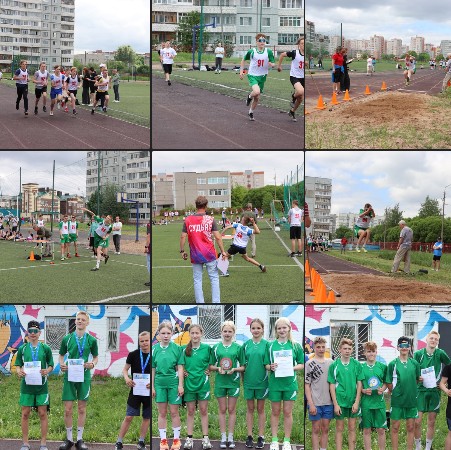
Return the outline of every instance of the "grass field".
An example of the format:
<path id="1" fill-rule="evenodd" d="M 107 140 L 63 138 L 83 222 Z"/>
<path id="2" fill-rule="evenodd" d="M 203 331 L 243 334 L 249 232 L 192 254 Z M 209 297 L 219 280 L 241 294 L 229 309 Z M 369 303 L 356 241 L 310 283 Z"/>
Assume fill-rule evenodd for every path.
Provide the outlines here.
<path id="1" fill-rule="evenodd" d="M 110 378 L 97 376 L 92 378 L 91 390 L 87 408 L 87 418 L 83 438 L 88 443 L 95 442 L 116 443 L 117 435 L 125 415 L 126 405 L 129 389 L 122 378 Z M 20 382 L 16 375 L 6 377 L 0 375 L 0 389 L 2 393 L 2 405 L 0 411 L 0 439 L 18 439 L 22 437 L 20 425 L 21 409 L 19 405 Z M 48 440 L 64 440 L 66 436 L 64 420 L 64 405 L 61 399 L 63 380 L 63 376 L 52 376 L 48 380 L 50 399 L 50 406 Z M 124 443 L 137 443 L 139 436 L 139 428 L 142 418 L 135 418 L 127 434 L 124 439 Z M 39 417 L 35 411 L 30 416 L 30 439 L 35 440 L 41 438 Z M 74 429 L 76 434 L 77 407 L 74 401 Z M 149 436 L 145 440 L 149 443 Z M 115 407 L 111 407 L 114 402 Z"/>
<path id="2" fill-rule="evenodd" d="M 192 53 L 184 52 L 178 52 L 174 60 L 174 65 L 182 63 L 192 65 Z M 240 64 L 242 57 L 225 57 L 223 60 L 223 66 L 227 66 L 233 64 Z M 209 63 L 215 63 L 215 54 L 211 53 L 202 53 L 202 64 Z M 152 62 L 158 62 L 160 61 L 158 53 L 154 50 L 152 53 Z M 198 52 L 195 52 L 195 65 L 199 64 L 198 63 Z"/>
<path id="3" fill-rule="evenodd" d="M 221 302 L 230 303 L 255 303 L 304 301 L 303 257 L 293 258 L 287 257 L 290 248 L 289 231 L 285 230 L 275 233 L 270 227 L 268 222 L 264 223 L 259 221 L 261 234 L 256 235 L 257 254 L 255 259 L 260 263 L 267 266 L 267 273 L 262 273 L 258 267 L 246 262 L 239 256 L 235 255 L 229 267 L 230 277 L 220 277 Z M 167 226 L 154 226 L 152 232 L 152 303 L 194 303 L 193 278 L 190 260 L 184 261 L 181 257 L 179 244 L 182 227 L 182 221 L 171 223 Z M 204 270 L 203 281 L 204 298 L 207 303 L 211 302 L 211 288 L 208 276 Z M 224 245 L 226 251 L 229 247 L 229 240 Z M 249 243 L 247 252 L 250 256 L 251 247 Z M 188 241 L 184 248 L 188 251 Z M 282 240 L 288 248 L 283 247 Z"/>
<path id="4" fill-rule="evenodd" d="M 293 410 L 293 425 L 291 439 L 292 444 L 304 444 L 304 385 L 303 381 L 304 375 L 304 370 L 298 373 L 298 381 L 299 389 Z M 233 440 L 243 442 L 247 439 L 246 413 L 247 407 L 246 402 L 243 397 L 243 390 L 241 387 L 237 405 L 237 418 Z M 215 372 L 210 375 L 211 385 L 211 399 L 209 402 L 209 435 L 210 439 L 220 439 L 219 423 L 218 418 L 218 404 L 213 392 Z M 265 431 L 265 438 L 266 442 L 270 442 L 271 438 L 270 421 L 271 411 L 271 403 L 268 399 L 265 403 L 266 424 Z M 154 419 L 152 422 L 152 436 L 159 436 L 158 431 L 157 420 L 158 414 L 155 402 L 152 402 L 152 416 Z M 181 434 L 183 441 L 186 436 L 186 408 L 180 407 L 179 411 L 182 425 Z M 194 430 L 194 439 L 202 438 L 199 414 L 196 412 Z M 278 438 L 281 443 L 283 438 L 283 414 L 281 414 Z M 258 434 L 257 419 L 257 414 L 255 410 L 254 417 L 254 440 Z M 168 413 L 168 437 L 172 439 L 172 433 L 170 417 Z M 269 447 L 268 443 L 265 447 Z"/>
<path id="5" fill-rule="evenodd" d="M 35 249 L 33 244 L 22 242 L 0 241 L 0 270 L 2 279 L 0 301 L 11 303 L 26 303 L 32 301 L 57 303 L 104 302 L 112 302 L 149 303 L 149 290 L 144 284 L 149 278 L 146 264 L 145 255 L 114 254 L 114 246 L 110 238 L 109 260 L 106 266 L 102 261 L 98 272 L 90 271 L 95 265 L 95 259 L 91 257 L 92 253 L 85 249 L 86 240 L 81 240 L 79 244 L 80 258 L 75 258 L 72 244 L 71 249 L 72 258 L 61 261 L 60 246 L 55 242 L 55 258 L 54 265 L 50 264 L 50 258 L 37 261 L 26 260 L 32 249 L 40 256 L 40 249 Z"/>

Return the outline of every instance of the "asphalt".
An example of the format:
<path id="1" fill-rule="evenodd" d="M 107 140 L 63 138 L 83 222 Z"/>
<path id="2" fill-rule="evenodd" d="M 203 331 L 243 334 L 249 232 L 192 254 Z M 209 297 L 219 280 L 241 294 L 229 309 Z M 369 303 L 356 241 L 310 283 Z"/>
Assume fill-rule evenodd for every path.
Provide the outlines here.
<path id="1" fill-rule="evenodd" d="M 22 440 L 10 439 L 0 439 L 0 450 L 20 450 L 22 444 Z M 114 450 L 115 446 L 115 443 L 96 443 L 84 442 L 88 446 L 88 450 L 108 450 L 106 449 Z M 63 441 L 47 441 L 47 446 L 49 450 L 58 450 Z M 30 450 L 39 450 L 40 446 L 40 441 L 30 441 Z M 123 448 L 125 450 L 136 450 L 137 446 L 135 445 L 124 445 Z M 147 449 L 149 450 L 149 446 L 147 444 Z M 72 447 L 72 450 L 75 450 L 75 447 Z M 152 443 L 152 450 L 154 447 Z"/>

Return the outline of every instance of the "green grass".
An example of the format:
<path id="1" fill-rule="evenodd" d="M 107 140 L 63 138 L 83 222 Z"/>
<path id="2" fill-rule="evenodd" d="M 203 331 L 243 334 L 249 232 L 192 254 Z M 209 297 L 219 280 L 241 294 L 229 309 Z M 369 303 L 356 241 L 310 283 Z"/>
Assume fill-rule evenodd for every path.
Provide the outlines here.
<path id="1" fill-rule="evenodd" d="M 174 59 L 174 65 L 185 63 L 186 64 L 192 65 L 192 53 L 184 52 L 178 52 L 176 57 Z M 223 58 L 223 66 L 227 66 L 233 64 L 237 64 L 239 65 L 242 59 L 241 57 L 232 57 L 228 58 Z M 215 54 L 211 53 L 202 53 L 202 64 L 211 62 L 215 63 L 216 59 Z M 152 52 L 152 62 L 160 62 L 159 56 L 157 52 Z M 198 66 L 198 52 L 195 52 L 195 65 Z"/>
<path id="2" fill-rule="evenodd" d="M 298 381 L 299 389 L 293 410 L 293 425 L 291 437 L 292 444 L 300 444 L 304 443 L 304 417 L 303 413 L 304 391 L 303 381 L 304 375 L 304 370 L 298 373 Z M 237 404 L 237 419 L 234 434 L 234 440 L 244 442 L 247 437 L 247 431 L 246 418 L 247 404 L 243 397 L 243 388 L 241 388 Z M 210 376 L 211 384 L 211 399 L 209 403 L 208 413 L 209 417 L 209 435 L 210 439 L 220 439 L 219 423 L 218 418 L 218 404 L 214 394 L 214 382 L 215 372 Z M 265 438 L 266 442 L 270 442 L 271 436 L 270 422 L 271 412 L 271 403 L 268 399 L 265 403 L 266 424 L 265 431 Z M 152 401 L 152 436 L 159 436 L 158 431 L 157 419 L 158 415 L 156 404 Z M 186 408 L 181 406 L 179 410 L 182 425 L 181 434 L 183 440 L 186 436 Z M 199 415 L 197 412 L 195 416 L 194 433 L 194 439 L 202 438 L 201 428 Z M 284 437 L 283 428 L 283 414 L 281 414 L 278 437 L 280 443 Z M 257 418 L 257 414 L 255 410 L 254 417 L 254 440 L 258 434 Z M 172 437 L 171 422 L 170 416 L 168 413 L 168 437 Z"/>
<path id="3" fill-rule="evenodd" d="M 258 221 L 262 233 L 256 236 L 257 255 L 255 259 L 268 268 L 266 273 L 262 273 L 259 268 L 243 260 L 239 255 L 235 255 L 229 266 L 230 277 L 220 277 L 221 302 L 230 303 L 255 303 L 303 301 L 304 297 L 304 273 L 292 258 L 287 257 L 288 253 L 266 221 Z M 182 227 L 182 221 L 172 223 L 167 226 L 154 226 L 152 230 L 152 301 L 158 303 L 183 303 L 194 302 L 193 277 L 190 259 L 183 261 L 179 252 L 180 248 L 179 244 Z M 203 281 L 203 289 L 206 302 L 211 302 L 211 285 L 207 274 L 204 270 Z M 282 229 L 278 234 L 290 249 L 289 231 Z M 230 241 L 225 241 L 225 251 L 230 247 Z M 247 249 L 248 256 L 251 251 L 250 242 Z M 189 250 L 188 242 L 185 243 L 185 251 Z M 303 257 L 299 257 L 301 263 L 303 264 Z"/>
<path id="4" fill-rule="evenodd" d="M 126 254 L 114 255 L 114 247 L 111 237 L 109 250 L 110 258 L 107 265 L 101 262 L 100 271 L 90 272 L 95 265 L 95 259 L 91 257 L 92 253 L 85 249 L 86 239 L 79 239 L 79 248 L 80 258 L 74 258 L 73 243 L 71 249 L 72 258 L 61 261 L 60 245 L 55 242 L 55 264 L 51 266 L 49 257 L 42 261 L 31 261 L 27 260 L 31 250 L 37 250 L 36 254 L 40 254 L 40 249 L 35 249 L 33 244 L 22 242 L 0 241 L 0 270 L 2 278 L 2 290 L 1 302 L 27 302 L 34 299 L 40 302 L 67 303 L 93 302 L 115 297 L 121 298 L 109 301 L 122 302 L 149 303 L 149 290 L 144 284 L 149 278 L 147 270 L 145 255 L 132 255 Z M 139 294 L 122 297 L 139 292 Z"/>
<path id="5" fill-rule="evenodd" d="M 381 72 L 398 72 L 402 73 L 403 70 L 396 69 L 396 61 L 391 61 L 377 60 L 375 67 L 376 73 Z M 352 63 L 348 65 L 349 70 L 360 73 L 366 73 L 367 67 L 367 60 L 359 60 L 355 59 Z M 330 70 L 332 66 L 332 61 L 329 57 L 328 59 L 323 59 L 323 70 L 317 68 L 313 69 L 309 69 L 313 72 L 320 73 L 331 71 Z M 417 71 L 431 70 L 429 68 L 428 62 L 424 63 L 420 63 L 417 62 L 416 67 Z M 400 61 L 401 66 L 404 67 L 403 61 Z M 314 59 L 315 64 L 317 64 L 317 58 Z M 422 64 L 424 65 L 424 69 L 420 69 Z"/>
<path id="6" fill-rule="evenodd" d="M 87 409 L 87 418 L 83 437 L 86 442 L 98 442 L 115 443 L 122 422 L 125 416 L 126 406 L 129 389 L 122 378 L 96 377 L 92 379 L 91 391 Z M 20 382 L 15 375 L 7 377 L 0 375 L 0 390 L 6 395 L 2 395 L 2 406 L 0 410 L 0 439 L 21 439 L 22 435 L 20 426 L 21 414 L 21 408 L 19 404 Z M 66 433 L 64 421 L 64 404 L 61 399 L 63 381 L 63 377 L 51 375 L 48 380 L 51 406 L 50 407 L 48 440 L 54 440 L 61 441 L 65 439 Z M 139 428 L 142 418 L 134 418 L 130 428 L 124 439 L 127 444 L 136 443 L 139 437 Z M 30 416 L 30 439 L 35 440 L 40 439 L 40 421 L 37 413 L 33 412 Z M 75 401 L 74 406 L 74 428 L 76 434 L 77 406 Z M 147 436 L 146 441 L 150 441 Z"/>

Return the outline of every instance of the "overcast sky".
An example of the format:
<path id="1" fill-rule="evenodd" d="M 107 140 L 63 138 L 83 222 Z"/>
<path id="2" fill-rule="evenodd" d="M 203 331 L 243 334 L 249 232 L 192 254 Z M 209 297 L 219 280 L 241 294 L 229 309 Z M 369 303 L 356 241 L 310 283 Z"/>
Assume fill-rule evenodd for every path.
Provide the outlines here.
<path id="1" fill-rule="evenodd" d="M 306 156 L 306 176 L 318 176 L 332 179 L 332 202 L 331 213 L 359 212 L 365 203 L 371 203 L 377 215 L 383 215 L 386 207 L 394 207 L 398 202 L 404 218 L 416 216 L 427 195 L 431 198 L 439 199 L 439 206 L 441 210 L 444 187 L 451 184 L 451 152 L 441 151 L 363 151 L 345 152 L 339 151 L 317 152 L 307 151 Z M 446 197 L 445 216 L 451 216 L 451 185 L 446 189 Z"/>
<path id="2" fill-rule="evenodd" d="M 97 50 L 110 51 L 116 50 L 120 45 L 130 45 L 138 53 L 150 52 L 150 0 L 132 0 L 128 1 L 118 0 L 109 0 L 105 2 L 98 2 L 90 0 L 75 0 L 75 53 Z"/>
<path id="3" fill-rule="evenodd" d="M 152 174 L 182 172 L 200 172 L 210 170 L 220 170 L 241 171 L 248 170 L 265 172 L 265 185 L 274 184 L 274 175 L 278 185 L 282 184 L 287 175 L 291 176 L 291 171 L 296 172 L 296 165 L 301 166 L 304 161 L 304 155 L 302 151 L 207 151 L 152 151 Z"/>
<path id="4" fill-rule="evenodd" d="M 86 189 L 86 151 L 0 151 L 0 191 L 2 195 L 17 195 L 19 192 L 20 181 L 19 172 L 19 168 L 22 167 L 22 184 L 27 183 L 37 183 L 42 187 L 52 187 L 52 182 L 53 160 L 55 160 L 55 189 L 60 190 L 65 193 L 85 195 Z"/>
<path id="5" fill-rule="evenodd" d="M 425 43 L 430 43 L 439 46 L 441 40 L 451 40 L 451 15 L 446 12 L 446 5 L 450 4 L 444 0 L 424 0 L 420 1 L 402 0 L 379 0 L 375 2 L 356 0 L 306 0 L 305 12 L 307 21 L 314 21 L 316 32 L 324 32 L 334 30 L 339 30 L 340 23 L 343 23 L 343 37 L 352 39 L 356 38 L 367 39 L 375 34 L 384 36 L 385 39 L 402 38 L 403 45 L 410 44 L 410 38 L 416 35 L 425 37 Z"/>

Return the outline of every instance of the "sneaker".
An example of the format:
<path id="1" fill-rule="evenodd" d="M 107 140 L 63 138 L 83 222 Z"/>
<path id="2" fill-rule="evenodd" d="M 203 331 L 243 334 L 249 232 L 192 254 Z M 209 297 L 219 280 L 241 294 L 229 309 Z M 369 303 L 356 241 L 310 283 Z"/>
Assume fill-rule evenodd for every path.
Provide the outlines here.
<path id="1" fill-rule="evenodd" d="M 67 257 L 69 260 L 71 257 L 71 256 L 68 252 Z"/>
<path id="2" fill-rule="evenodd" d="M 187 437 L 185 441 L 184 447 L 184 450 L 191 450 L 193 447 L 193 440 L 194 439 Z"/>
<path id="3" fill-rule="evenodd" d="M 92 107 L 94 105 L 91 103 L 89 103 L 88 106 Z"/>
<path id="4" fill-rule="evenodd" d="M 61 257 L 61 261 L 64 261 L 66 259 L 63 257 Z"/>
<path id="5" fill-rule="evenodd" d="M 43 106 L 43 112 L 47 112 L 46 106 Z"/>
<path id="6" fill-rule="evenodd" d="M 28 116 L 28 111 L 26 111 L 24 112 L 25 116 Z"/>
<path id="7" fill-rule="evenodd" d="M 137 450 L 146 450 L 146 447 L 144 441 L 139 440 L 137 444 Z"/>
<path id="8" fill-rule="evenodd" d="M 91 113 L 93 116 L 95 112 L 94 107 L 91 111 Z"/>
<path id="9" fill-rule="evenodd" d="M 161 439 L 160 442 L 160 450 L 169 450 L 168 442 L 167 439 Z"/>
<path id="10" fill-rule="evenodd" d="M 75 257 L 79 257 L 81 256 L 77 253 L 76 252 Z"/>
<path id="11" fill-rule="evenodd" d="M 221 271 L 220 276 L 225 277 L 229 277 L 229 275 L 230 275 L 228 271 L 227 271 L 224 275 Z"/>
<path id="12" fill-rule="evenodd" d="M 232 441 L 228 441 L 227 444 L 228 444 L 228 448 L 235 448 L 235 443 L 232 439 Z"/>
<path id="13" fill-rule="evenodd" d="M 19 102 L 16 101 L 16 110 L 19 110 Z"/>
<path id="14" fill-rule="evenodd" d="M 21 448 L 19 449 L 22 450 L 30 450 L 30 446 L 27 444 L 23 444 Z"/>
<path id="15" fill-rule="evenodd" d="M 88 448 L 82 439 L 79 439 L 75 444 L 75 448 L 78 450 L 88 450 Z"/>
<path id="16" fill-rule="evenodd" d="M 296 253 L 295 252 L 292 252 L 287 256 L 294 257 L 296 256 Z"/>
<path id="17" fill-rule="evenodd" d="M 263 449 L 265 444 L 264 438 L 261 436 L 259 436 L 258 439 L 257 443 L 255 447 L 255 448 L 259 449 Z"/>
<path id="18" fill-rule="evenodd" d="M 220 448 L 223 449 L 227 448 L 227 442 L 225 441 L 221 441 L 220 444 Z"/>
<path id="19" fill-rule="evenodd" d="M 255 254 L 251 254 L 251 257 L 254 258 L 257 256 Z"/>
<path id="20" fill-rule="evenodd" d="M 68 111 L 68 109 L 67 105 L 64 109 L 64 110 L 67 114 Z"/>
<path id="21" fill-rule="evenodd" d="M 77 115 L 78 114 L 76 110 L 73 110 L 73 115 Z"/>
<path id="22" fill-rule="evenodd" d="M 355 251 L 357 252 L 361 252 L 360 251 L 359 247 L 356 247 Z"/>
<path id="23" fill-rule="evenodd" d="M 57 102 L 57 109 L 60 110 L 61 109 L 60 102 Z"/>
<path id="24" fill-rule="evenodd" d="M 295 100 L 296 102 L 294 95 L 294 94 L 293 92 L 291 96 L 292 100 L 291 99 L 290 104 L 291 108 L 293 108 L 295 104 Z"/>
<path id="25" fill-rule="evenodd" d="M 254 118 L 254 114 L 251 112 L 248 113 L 249 119 L 250 121 L 254 121 L 255 120 Z"/>
<path id="26" fill-rule="evenodd" d="M 180 439 L 176 438 L 174 438 L 173 443 L 170 450 L 180 450 L 181 446 L 181 442 Z M 291 450 L 291 448 L 289 449 Z"/>
<path id="27" fill-rule="evenodd" d="M 282 450 L 292 450 L 292 448 L 290 442 L 285 441 L 282 446 Z"/>
<path id="28" fill-rule="evenodd" d="M 368 252 L 365 247 L 362 247 L 362 251 L 366 253 Z"/>
<path id="29" fill-rule="evenodd" d="M 120 255 L 120 252 L 117 252 L 118 255 Z"/>
<path id="30" fill-rule="evenodd" d="M 95 267 L 96 268 L 91 269 L 91 271 L 99 271 L 99 268 Z"/>
<path id="31" fill-rule="evenodd" d="M 261 267 L 261 271 L 264 273 L 267 271 L 266 266 L 262 265 Z"/>
<path id="32" fill-rule="evenodd" d="M 50 116 L 53 116 L 54 115 L 53 111 L 50 111 Z"/>
<path id="33" fill-rule="evenodd" d="M 246 100 L 246 106 L 249 106 L 252 100 L 252 98 L 249 93 Z"/>
<path id="34" fill-rule="evenodd" d="M 210 450 L 212 447 L 212 445 L 208 437 L 209 436 L 205 436 L 202 440 L 202 449 L 205 450 Z"/>
<path id="35" fill-rule="evenodd" d="M 103 109 L 104 114 L 105 113 L 107 112 L 107 108 L 105 106 Z"/>
<path id="36" fill-rule="evenodd" d="M 64 443 L 59 446 L 59 450 L 70 450 L 74 444 L 73 442 L 67 439 L 66 439 Z"/>
<path id="37" fill-rule="evenodd" d="M 279 443 L 277 442 L 272 442 L 270 445 L 270 450 L 279 450 Z"/>
<path id="38" fill-rule="evenodd" d="M 300 252 L 298 251 L 296 255 L 298 256 L 302 256 L 302 252 Z"/>
<path id="39" fill-rule="evenodd" d="M 145 286 L 149 286 L 150 288 L 151 283 L 149 282 L 144 283 Z"/>
<path id="40" fill-rule="evenodd" d="M 171 86 L 171 81 L 169 79 L 168 84 L 168 86 Z"/>
<path id="41" fill-rule="evenodd" d="M 117 442 L 115 445 L 115 450 L 121 450 L 123 449 L 123 445 L 122 442 Z"/>
<path id="42" fill-rule="evenodd" d="M 109 258 L 109 255 L 105 255 L 104 263 L 106 264 Z"/>
<path id="43" fill-rule="evenodd" d="M 253 448 L 254 446 L 254 444 L 252 436 L 248 436 L 247 440 L 246 438 L 245 446 L 248 448 Z"/>
<path id="44" fill-rule="evenodd" d="M 293 122 L 296 122 L 297 120 L 295 116 L 295 112 L 291 110 L 288 113 L 288 114 L 292 119 Z"/>
<path id="45" fill-rule="evenodd" d="M 47 446 L 45 445 L 40 445 L 39 450 L 49 450 Z"/>
<path id="46" fill-rule="evenodd" d="M 37 115 L 38 113 L 38 109 L 37 105 L 34 109 L 34 114 Z"/>

